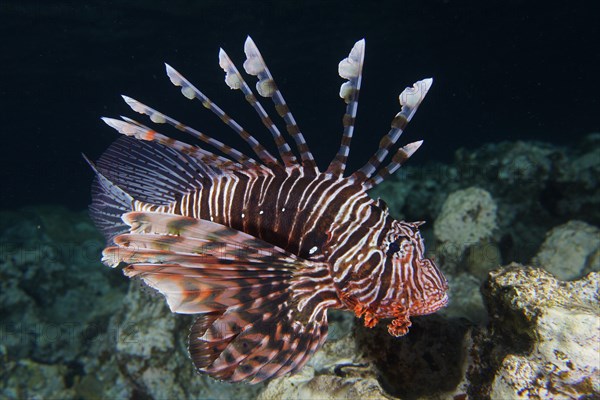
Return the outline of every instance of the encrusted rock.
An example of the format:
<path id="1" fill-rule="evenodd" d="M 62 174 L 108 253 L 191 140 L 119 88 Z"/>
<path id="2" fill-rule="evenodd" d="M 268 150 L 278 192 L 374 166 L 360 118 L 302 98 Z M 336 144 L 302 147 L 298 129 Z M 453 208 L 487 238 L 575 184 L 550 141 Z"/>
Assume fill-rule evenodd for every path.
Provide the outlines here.
<path id="1" fill-rule="evenodd" d="M 0 342 L 5 352 L 1 363 L 8 378 L 0 380 L 0 398 L 11 398 L 15 392 L 18 398 L 75 398 L 73 389 L 86 369 L 83 361 L 93 344 L 106 332 L 109 318 L 120 306 L 126 291 L 126 281 L 114 279 L 118 273 L 103 266 L 98 257 L 104 242 L 85 212 L 73 212 L 59 206 L 26 207 L 18 211 L 0 212 L 0 312 L 2 319 L 0 326 Z"/>
<path id="2" fill-rule="evenodd" d="M 484 293 L 490 314 L 492 331 L 498 335 L 496 354 L 504 354 L 495 372 L 489 394 L 491 398 L 551 398 L 555 399 L 586 398 L 597 398 L 600 394 L 600 350 L 599 273 L 591 273 L 579 281 L 567 282 L 560 281 L 544 270 L 514 264 L 490 273 L 489 279 L 484 288 Z"/>
<path id="3" fill-rule="evenodd" d="M 287 381 L 283 380 L 277 381 L 269 385 L 266 390 L 259 395 L 258 400 L 263 400 L 296 399 L 300 400 L 309 399 L 332 399 L 354 399 L 387 400 L 392 398 L 386 395 L 376 379 L 372 378 L 346 378 L 330 375 L 323 375 L 311 377 L 310 379 L 303 379 L 308 371 L 304 371 L 294 377 L 290 377 Z"/>
<path id="4" fill-rule="evenodd" d="M 187 349 L 187 337 L 193 318 L 171 313 L 162 296 L 152 290 L 142 286 L 140 282 L 133 281 L 123 303 L 123 307 L 111 320 L 109 331 L 118 333 L 114 349 L 116 354 L 109 362 L 111 368 L 119 370 L 127 386 L 134 389 L 137 395 L 156 399 L 179 398 L 203 398 L 224 399 L 253 397 L 264 386 L 225 383 L 197 373 L 189 357 Z M 111 373 L 104 368 L 104 373 Z"/>
<path id="5" fill-rule="evenodd" d="M 572 219 L 580 219 L 600 225 L 600 187 L 600 133 L 594 133 L 587 136 L 580 142 L 564 167 L 558 170 L 556 180 L 552 183 L 550 196 L 546 196 L 550 201 L 553 211 L 558 215 Z"/>
<path id="6" fill-rule="evenodd" d="M 464 362 L 467 352 L 465 345 L 471 324 L 463 319 L 451 318 L 445 319 L 438 315 L 432 315 L 421 317 L 414 317 L 409 333 L 402 337 L 394 337 L 388 334 L 386 327 L 381 324 L 374 328 L 357 327 L 356 335 L 359 348 L 376 369 L 378 378 L 382 386 L 389 395 L 402 399 L 421 398 L 425 399 L 440 398 L 452 398 L 463 393 L 463 379 L 466 367 Z"/>
<path id="7" fill-rule="evenodd" d="M 461 265 L 465 268 L 461 268 L 479 279 L 480 281 L 484 279 L 490 270 L 496 268 L 502 264 L 500 250 L 497 244 L 492 240 L 481 240 L 468 248 L 465 253 Z"/>
<path id="8" fill-rule="evenodd" d="M 66 366 L 58 364 L 54 365 L 46 365 L 38 363 L 28 359 L 23 359 L 16 361 L 7 361 L 6 356 L 3 349 L 0 349 L 0 355 L 3 359 L 0 365 L 0 398 L 7 399 L 40 399 L 52 397 L 53 398 L 74 398 L 75 394 L 74 390 L 68 387 L 69 382 L 64 381 L 69 369 Z"/>
<path id="9" fill-rule="evenodd" d="M 364 399 L 383 400 L 392 398 L 382 388 L 377 379 L 375 367 L 365 359 L 357 346 L 353 335 L 348 335 L 341 339 L 327 342 L 324 346 L 309 362 L 306 366 L 295 375 L 282 377 L 269 382 L 268 386 L 258 396 L 258 400 L 293 399 Z"/>
<path id="10" fill-rule="evenodd" d="M 443 205 L 441 212 L 434 224 L 434 234 L 441 244 L 437 251 L 443 266 L 454 270 L 461 260 L 466 250 L 474 246 L 488 246 L 497 227 L 496 216 L 497 206 L 489 192 L 476 187 L 457 191 L 450 194 Z M 495 267 L 497 262 L 494 258 L 493 263 L 487 263 L 486 267 Z M 481 259 L 482 263 L 488 261 Z"/>
<path id="11" fill-rule="evenodd" d="M 565 280 L 569 280 L 578 278 L 589 272 L 600 270 L 600 229 L 581 221 L 570 221 L 567 223 L 559 226 L 551 230 L 548 234 L 538 253 L 532 260 L 532 264 L 542 267 L 560 279 Z"/>

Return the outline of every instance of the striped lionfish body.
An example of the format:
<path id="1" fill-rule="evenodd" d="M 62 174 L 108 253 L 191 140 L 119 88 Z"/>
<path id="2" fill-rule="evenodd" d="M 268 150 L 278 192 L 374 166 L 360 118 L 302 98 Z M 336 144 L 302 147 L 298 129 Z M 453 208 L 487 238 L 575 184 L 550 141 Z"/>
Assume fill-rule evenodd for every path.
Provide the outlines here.
<path id="1" fill-rule="evenodd" d="M 339 75 L 345 79 L 339 94 L 347 104 L 342 145 L 325 172 L 319 170 L 301 132 L 252 39 L 246 39 L 244 70 L 259 79 L 256 88 L 260 97 L 271 98 L 297 148 L 295 154 L 224 50 L 218 56 L 228 87 L 241 91 L 274 138 L 279 158 L 271 154 L 257 140 L 168 64 L 166 73 L 188 99 L 198 99 L 246 141 L 255 154 L 254 159 L 125 95 L 124 99 L 134 111 L 148 115 L 153 122 L 171 125 L 213 147 L 212 151 L 174 139 L 129 118 L 103 120 L 123 134 L 92 167 L 97 174 L 93 186 L 92 218 L 108 239 L 108 246 L 103 253 L 103 262 L 111 266 L 121 266 L 128 277 L 138 277 L 164 295 L 172 312 L 198 315 L 189 335 L 189 353 L 197 369 L 218 379 L 255 383 L 300 369 L 325 340 L 327 333 L 327 309 L 347 309 L 364 318 L 365 326 L 373 327 L 380 319 L 392 319 L 387 328 L 394 337 L 407 334 L 411 316 L 432 313 L 447 304 L 447 281 L 431 260 L 425 258 L 423 241 L 418 230 L 420 222 L 410 223 L 391 219 L 383 201 L 371 199 L 365 192 L 382 181 L 415 152 L 422 142 L 412 143 L 398 149 L 386 167 L 379 168 L 431 86 L 431 78 L 420 81 L 400 94 L 401 111 L 394 117 L 390 132 L 380 141 L 379 148 L 364 167 L 344 177 L 350 142 L 353 134 L 364 56 L 364 39 L 355 44 L 349 56 L 339 64 Z"/>

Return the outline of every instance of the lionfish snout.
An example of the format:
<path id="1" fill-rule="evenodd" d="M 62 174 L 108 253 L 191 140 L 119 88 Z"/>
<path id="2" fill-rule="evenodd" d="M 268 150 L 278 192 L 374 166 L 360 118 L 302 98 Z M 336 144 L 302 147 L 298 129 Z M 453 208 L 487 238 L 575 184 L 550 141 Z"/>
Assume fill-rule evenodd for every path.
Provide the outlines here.
<path id="1" fill-rule="evenodd" d="M 388 332 L 393 336 L 402 336 L 406 334 L 412 324 L 410 317 L 434 313 L 448 304 L 448 285 L 444 276 L 432 260 L 422 257 L 415 257 L 405 264 L 396 259 L 395 269 L 402 270 L 404 275 L 408 279 L 403 280 L 404 284 L 399 292 L 397 292 L 398 298 L 390 303 L 388 317 L 394 318 L 388 326 Z M 415 254 L 421 255 L 423 250 L 422 241 L 413 242 L 413 250 Z M 367 326 L 367 318 L 364 322 Z"/>
<path id="2" fill-rule="evenodd" d="M 434 262 L 431 259 L 425 258 L 418 260 L 418 265 L 415 269 L 415 284 L 420 285 L 420 290 L 417 296 L 418 300 L 411 303 L 410 310 L 410 315 L 424 315 L 433 313 L 446 306 L 448 302 L 448 284 L 446 278 Z"/>

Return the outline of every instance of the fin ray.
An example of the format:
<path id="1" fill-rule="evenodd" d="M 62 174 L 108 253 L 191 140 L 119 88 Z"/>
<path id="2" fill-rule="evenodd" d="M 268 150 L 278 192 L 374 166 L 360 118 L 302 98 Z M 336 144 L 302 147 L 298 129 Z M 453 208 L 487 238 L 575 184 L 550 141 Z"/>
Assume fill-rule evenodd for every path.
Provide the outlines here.
<path id="1" fill-rule="evenodd" d="M 127 231 L 127 226 L 121 219 L 122 214 L 130 210 L 133 200 L 129 194 L 112 182 L 101 173 L 93 162 L 83 155 L 84 158 L 93 170 L 96 175 L 92 184 L 92 203 L 89 208 L 90 216 L 96 225 L 102 232 L 106 240 L 109 242 L 116 236 Z"/>
<path id="2" fill-rule="evenodd" d="M 397 141 L 412 118 L 431 87 L 433 80 L 429 78 L 418 81 L 411 87 L 407 88 L 400 94 L 399 99 L 401 107 L 401 111 L 397 113 L 392 122 L 390 131 L 381 140 L 379 144 L 379 148 L 376 152 L 365 165 L 353 174 L 359 181 L 365 181 L 371 177 L 388 154 L 389 150 Z"/>
<path id="3" fill-rule="evenodd" d="M 166 123 L 212 146 L 223 153 L 232 158 L 238 163 L 243 164 L 247 167 L 257 167 L 258 165 L 256 161 L 237 150 L 195 129 L 184 124 L 179 121 L 148 106 L 130 97 L 122 95 L 124 101 L 129 105 L 131 109 L 141 114 L 148 115 L 153 122 L 162 124 Z M 166 137 L 165 137 L 169 142 L 174 140 Z M 189 151 L 187 147 L 181 151 Z M 128 119 L 124 118 L 125 121 L 132 122 Z M 166 143 L 160 142 L 161 143 L 166 145 Z"/>
<path id="4" fill-rule="evenodd" d="M 220 49 L 219 56 L 219 65 L 226 72 L 225 81 L 231 89 L 238 89 L 242 91 L 246 100 L 256 111 L 264 125 L 271 133 L 285 166 L 290 167 L 298 165 L 297 160 L 290 147 L 283 136 L 266 111 L 262 106 L 229 57 L 223 49 Z"/>
<path id="5" fill-rule="evenodd" d="M 195 146 L 173 139 L 154 130 L 132 119 L 125 117 L 121 120 L 104 117 L 101 119 L 108 125 L 123 135 L 134 137 L 139 140 L 158 143 L 166 147 L 171 148 L 180 153 L 192 156 L 205 163 L 213 165 L 223 169 L 229 170 L 233 168 L 237 169 L 241 169 L 242 165 L 221 156 L 216 155 L 211 152 Z M 255 161 L 244 156 L 237 160 L 241 162 L 248 168 L 258 167 Z"/>
<path id="6" fill-rule="evenodd" d="M 314 158 L 290 110 L 265 63 L 261 54 L 253 40 L 248 36 L 244 45 L 244 51 L 247 58 L 243 65 L 246 72 L 250 75 L 256 76 L 258 79 L 256 86 L 258 93 L 263 97 L 270 97 L 274 103 L 278 113 L 284 120 L 286 124 L 286 129 L 294 140 L 301 157 L 303 167 L 307 170 L 311 170 L 318 171 Z"/>
<path id="7" fill-rule="evenodd" d="M 245 233 L 210 221 L 163 213 L 135 211 L 124 214 L 122 218 L 129 228 L 129 232 L 114 239 L 117 245 L 104 250 L 105 261 L 111 264 L 127 263 L 124 273 L 130 277 L 137 276 L 164 295 L 172 311 L 179 313 L 201 313 L 191 329 L 189 341 L 190 354 L 198 370 L 219 379 L 256 382 L 299 369 L 324 342 L 327 332 L 326 308 L 341 306 L 327 265 L 304 260 L 286 251 Z M 176 251 L 181 249 L 194 250 L 196 244 L 204 245 L 203 251 L 195 254 Z M 307 290 L 316 286 L 318 290 Z M 248 250 L 239 252 L 240 248 Z"/>
<path id="8" fill-rule="evenodd" d="M 384 181 L 389 176 L 395 173 L 403 164 L 406 161 L 419 149 L 423 142 L 422 140 L 416 142 L 410 143 L 402 147 L 397 151 L 388 165 L 380 169 L 375 176 L 363 183 L 364 190 L 369 190 Z"/>
<path id="9" fill-rule="evenodd" d="M 339 63 L 338 69 L 339 75 L 347 81 L 342 84 L 340 88 L 340 97 L 347 103 L 347 108 L 342 120 L 344 128 L 343 135 L 339 149 L 335 157 L 331 162 L 327 171 L 341 177 L 344 173 L 350 149 L 350 145 L 354 130 L 356 117 L 358 108 L 358 101 L 362 77 L 362 71 L 364 62 L 365 44 L 365 40 L 363 39 L 355 43 L 349 55 Z"/>
<path id="10" fill-rule="evenodd" d="M 204 179 L 224 173 L 213 166 L 207 164 L 198 159 L 154 142 L 143 141 L 127 136 L 122 136 L 109 147 L 96 163 L 97 168 L 103 175 L 133 198 L 139 200 L 154 204 L 167 204 L 175 199 L 179 195 L 202 187 Z"/>
<path id="11" fill-rule="evenodd" d="M 171 66 L 167 64 L 165 64 L 167 74 L 173 84 L 180 87 L 183 95 L 190 100 L 196 98 L 201 101 L 204 107 L 207 108 L 220 118 L 224 123 L 232 129 L 244 140 L 245 140 L 259 158 L 268 166 L 274 166 L 278 165 L 277 159 L 273 156 L 249 133 L 240 125 L 222 110 L 218 105 L 214 103 L 203 93 Z"/>

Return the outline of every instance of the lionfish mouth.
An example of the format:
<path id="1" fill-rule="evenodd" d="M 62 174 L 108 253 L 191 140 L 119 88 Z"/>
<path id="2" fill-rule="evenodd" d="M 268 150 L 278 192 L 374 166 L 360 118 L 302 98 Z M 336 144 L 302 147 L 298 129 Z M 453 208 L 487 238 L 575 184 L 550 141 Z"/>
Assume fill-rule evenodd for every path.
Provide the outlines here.
<path id="1" fill-rule="evenodd" d="M 446 291 L 437 296 L 433 297 L 439 297 L 439 300 L 428 301 L 427 307 L 420 308 L 417 312 L 413 312 L 413 315 L 427 315 L 432 314 L 447 306 L 449 302 L 449 297 Z"/>

